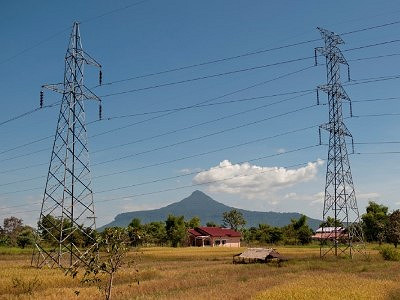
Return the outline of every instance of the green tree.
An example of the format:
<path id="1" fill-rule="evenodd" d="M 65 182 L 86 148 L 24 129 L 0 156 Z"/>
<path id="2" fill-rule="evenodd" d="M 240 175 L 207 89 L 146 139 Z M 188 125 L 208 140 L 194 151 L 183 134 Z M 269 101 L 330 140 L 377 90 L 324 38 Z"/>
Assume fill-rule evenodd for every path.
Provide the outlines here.
<path id="1" fill-rule="evenodd" d="M 163 222 L 152 222 L 147 224 L 143 225 L 143 239 L 142 243 L 150 245 L 160 245 L 160 246 L 165 244 L 167 240 L 165 223 Z"/>
<path id="2" fill-rule="evenodd" d="M 362 215 L 363 226 L 363 230 L 367 241 L 379 241 L 380 245 L 384 241 L 385 237 L 385 228 L 387 224 L 388 220 L 388 207 L 375 203 L 377 202 L 370 201 L 366 209 L 366 213 Z"/>
<path id="3" fill-rule="evenodd" d="M 19 247 L 24 248 L 27 246 L 31 246 L 34 245 L 35 241 L 35 238 L 34 231 L 31 227 L 27 226 L 23 226 L 25 227 L 21 230 L 16 239 L 16 243 Z"/>
<path id="4" fill-rule="evenodd" d="M 97 248 L 93 247 L 93 251 L 87 253 L 84 262 L 77 263 L 68 270 L 68 273 L 72 275 L 75 278 L 80 271 L 83 271 L 82 283 L 96 283 L 100 285 L 102 282 L 102 278 L 101 274 L 106 275 L 107 279 L 104 290 L 105 299 L 109 300 L 112 296 L 112 290 L 114 282 L 114 277 L 117 272 L 125 263 L 127 253 L 129 250 L 129 244 L 130 242 L 128 233 L 126 228 L 114 227 L 110 228 L 106 228 L 102 233 L 103 234 L 97 236 L 97 244 L 102 255 L 98 254 Z"/>
<path id="5" fill-rule="evenodd" d="M 307 244 L 311 241 L 311 237 L 313 232 L 307 223 L 307 217 L 303 215 L 297 220 L 295 219 L 291 219 L 291 223 L 283 227 L 283 234 L 285 243 L 290 244 L 303 244 L 301 245 Z"/>
<path id="6" fill-rule="evenodd" d="M 393 243 L 396 248 L 400 242 L 400 210 L 395 210 L 389 215 L 388 220 L 386 227 L 386 234 L 388 242 Z"/>
<path id="7" fill-rule="evenodd" d="M 250 227 L 250 228 L 242 230 L 243 238 L 246 243 L 250 243 L 257 240 L 258 227 Z"/>
<path id="8" fill-rule="evenodd" d="M 327 221 L 322 222 L 320 225 L 320 227 L 343 227 L 343 223 L 338 220 L 334 221 L 336 220 L 332 217 L 328 216 L 326 220 Z"/>
<path id="9" fill-rule="evenodd" d="M 271 227 L 270 230 L 269 235 L 270 233 L 270 243 L 275 244 L 280 242 L 283 238 L 283 233 L 281 228 L 277 227 Z"/>
<path id="10" fill-rule="evenodd" d="M 130 240 L 132 246 L 137 246 L 141 244 L 143 240 L 143 227 L 141 224 L 141 220 L 137 218 L 135 218 L 134 217 L 128 226 L 128 233 Z"/>
<path id="11" fill-rule="evenodd" d="M 217 227 L 217 224 L 215 222 L 211 221 L 210 221 L 206 223 L 206 226 L 209 227 Z"/>
<path id="12" fill-rule="evenodd" d="M 196 216 L 194 217 L 188 221 L 186 225 L 187 225 L 187 228 L 193 228 L 200 227 L 201 223 L 201 221 L 199 217 Z"/>
<path id="13" fill-rule="evenodd" d="M 187 235 L 187 230 L 185 225 L 184 216 L 179 216 L 169 215 L 166 221 L 165 220 L 166 235 L 168 240 L 174 248 L 175 247 L 182 246 L 184 243 L 186 239 Z"/>
<path id="14" fill-rule="evenodd" d="M 17 244 L 17 237 L 18 235 L 21 231 L 23 227 L 23 220 L 12 216 L 11 217 L 5 218 L 3 221 L 3 231 L 7 241 L 10 246 L 16 246 Z"/>
<path id="15" fill-rule="evenodd" d="M 222 219 L 224 226 L 228 227 L 237 231 L 238 230 L 242 228 L 246 224 L 246 220 L 244 218 L 242 213 L 236 209 L 232 209 L 231 211 L 223 213 L 223 219 Z"/>

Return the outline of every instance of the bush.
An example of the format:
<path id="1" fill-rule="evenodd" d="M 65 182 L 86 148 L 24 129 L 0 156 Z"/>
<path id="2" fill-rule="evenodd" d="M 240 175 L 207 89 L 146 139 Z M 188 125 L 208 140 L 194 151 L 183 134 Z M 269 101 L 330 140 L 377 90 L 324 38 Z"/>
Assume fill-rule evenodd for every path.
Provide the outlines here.
<path id="1" fill-rule="evenodd" d="M 385 260 L 396 261 L 400 261 L 400 251 L 399 251 L 396 249 L 388 246 L 386 247 L 382 247 L 379 252 L 381 252 L 380 253 L 384 259 Z"/>

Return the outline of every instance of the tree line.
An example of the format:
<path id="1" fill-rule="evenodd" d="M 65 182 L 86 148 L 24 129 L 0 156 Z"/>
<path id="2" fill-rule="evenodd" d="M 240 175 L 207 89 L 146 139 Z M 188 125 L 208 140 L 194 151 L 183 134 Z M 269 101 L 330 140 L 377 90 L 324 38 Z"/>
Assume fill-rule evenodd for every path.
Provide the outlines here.
<path id="1" fill-rule="evenodd" d="M 397 248 L 398 244 L 400 244 L 400 210 L 395 210 L 389 214 L 388 207 L 377 203 L 372 201 L 370 201 L 366 209 L 366 213 L 362 215 L 362 222 L 364 235 L 367 242 L 377 242 L 381 245 L 383 242 L 392 243 Z"/>
<path id="2" fill-rule="evenodd" d="M 242 232 L 242 240 L 248 244 L 272 244 L 295 245 L 304 245 L 312 242 L 313 230 L 307 225 L 307 217 L 303 215 L 298 219 L 292 219 L 288 225 L 281 227 L 272 226 L 267 224 L 260 224 L 256 227 L 245 228 L 246 221 L 240 211 L 235 209 L 223 213 L 220 226 L 213 222 L 207 222 L 205 226 L 212 227 L 219 226 L 233 229 Z M 40 230 L 36 233 L 32 227 L 23 224 L 22 219 L 11 217 L 4 219 L 3 226 L 0 226 L 0 246 L 24 247 L 34 245 L 35 239 L 35 233 L 43 241 L 47 242 L 49 246 L 55 246 L 56 241 L 52 236 L 58 236 L 62 225 L 63 234 L 68 234 L 68 227 L 74 232 L 67 238 L 79 247 L 83 247 L 97 238 L 101 233 L 83 227 L 76 231 L 67 219 L 62 221 L 52 216 L 46 216 L 42 220 L 41 228 L 52 228 L 48 230 Z M 131 246 L 171 246 L 175 247 L 187 245 L 188 229 L 201 226 L 201 221 L 197 216 L 185 221 L 184 216 L 169 215 L 166 220 L 142 224 L 140 219 L 135 218 L 129 224 L 126 229 Z M 366 209 L 366 213 L 361 216 L 361 222 L 366 242 L 393 243 L 396 248 L 400 241 L 400 210 L 396 210 L 390 213 L 388 207 L 371 201 Z M 340 227 L 344 225 L 332 218 L 328 218 L 325 222 L 321 223 L 320 227 Z"/>

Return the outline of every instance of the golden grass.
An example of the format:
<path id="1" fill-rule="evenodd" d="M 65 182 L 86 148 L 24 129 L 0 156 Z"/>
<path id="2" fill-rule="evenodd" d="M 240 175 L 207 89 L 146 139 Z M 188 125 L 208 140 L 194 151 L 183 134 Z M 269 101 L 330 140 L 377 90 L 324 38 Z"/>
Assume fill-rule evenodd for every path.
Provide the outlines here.
<path id="1" fill-rule="evenodd" d="M 341 274 L 320 273 L 316 274 L 301 274 L 296 279 L 272 288 L 261 293 L 254 298 L 258 300 L 265 299 L 287 300 L 290 299 L 313 299 L 317 300 L 322 299 L 330 300 L 343 299 L 392 299 L 399 285 L 398 282 L 391 280 L 385 280 L 365 278 L 361 277 L 356 274 Z"/>
<path id="2" fill-rule="evenodd" d="M 141 248 L 138 252 L 129 254 L 129 259 L 136 259 L 136 266 L 125 266 L 115 277 L 114 299 L 284 299 L 400 299 L 400 263 L 383 261 L 376 250 L 370 250 L 371 254 L 369 259 L 363 260 L 356 258 L 354 260 L 329 258 L 322 261 L 319 257 L 319 248 L 291 247 L 278 247 L 279 252 L 291 259 L 280 267 L 276 264 L 232 265 L 232 256 L 244 249 L 224 248 Z M 30 256 L 25 253 L 13 254 L 0 254 L 0 299 L 103 299 L 97 286 L 83 285 L 77 280 L 65 275 L 59 270 L 29 268 Z M 14 279 L 18 278 L 16 288 Z"/>

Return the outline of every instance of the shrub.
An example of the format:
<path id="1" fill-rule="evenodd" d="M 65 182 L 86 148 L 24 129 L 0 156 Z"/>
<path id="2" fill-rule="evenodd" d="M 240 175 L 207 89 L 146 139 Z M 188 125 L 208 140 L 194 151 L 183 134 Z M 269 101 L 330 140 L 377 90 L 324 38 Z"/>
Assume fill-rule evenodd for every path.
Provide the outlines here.
<path id="1" fill-rule="evenodd" d="M 388 246 L 386 247 L 382 247 L 379 252 L 381 252 L 380 253 L 384 259 L 385 260 L 396 261 L 400 261 L 400 251 L 399 251 L 396 249 Z"/>

